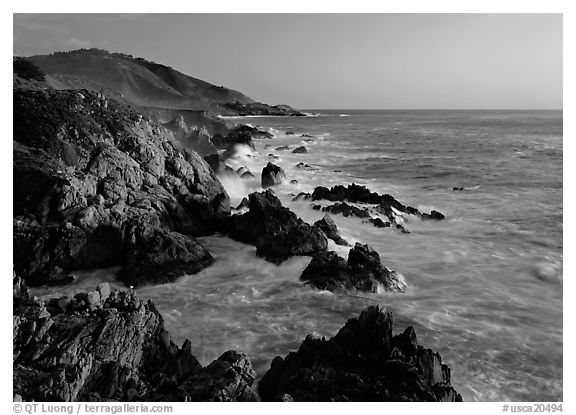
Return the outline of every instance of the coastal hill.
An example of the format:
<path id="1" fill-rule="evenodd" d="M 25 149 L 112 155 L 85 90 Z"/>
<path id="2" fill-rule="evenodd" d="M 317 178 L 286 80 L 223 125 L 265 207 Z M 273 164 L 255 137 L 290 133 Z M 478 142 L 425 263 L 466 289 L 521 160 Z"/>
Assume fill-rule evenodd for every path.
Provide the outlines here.
<path id="1" fill-rule="evenodd" d="M 239 92 L 186 75 L 168 66 L 122 53 L 113 53 L 103 50 L 93 48 L 64 52 L 57 52 L 47 55 L 35 55 L 27 58 L 48 75 L 48 82 L 56 89 L 89 89 L 98 92 L 112 91 L 138 107 L 169 109 L 174 110 L 191 110 L 204 111 L 214 115 L 266 114 L 275 115 L 299 115 L 298 111 L 284 105 L 275 106 L 259 103 Z"/>

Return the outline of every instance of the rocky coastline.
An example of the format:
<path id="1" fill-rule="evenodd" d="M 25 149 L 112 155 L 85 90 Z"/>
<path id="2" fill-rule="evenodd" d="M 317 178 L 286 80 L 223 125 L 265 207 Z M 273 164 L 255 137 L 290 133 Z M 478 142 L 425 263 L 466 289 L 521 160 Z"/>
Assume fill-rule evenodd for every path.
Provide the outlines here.
<path id="1" fill-rule="evenodd" d="M 236 210 L 230 207 L 230 198 L 217 177 L 228 174 L 241 178 L 257 175 L 244 168 L 233 170 L 225 162 L 240 147 L 254 148 L 254 140 L 270 139 L 270 133 L 249 126 L 220 124 L 213 115 L 160 110 L 143 111 L 136 105 L 94 89 L 59 88 L 39 70 L 31 75 L 15 62 L 14 84 L 13 199 L 13 350 L 15 399 L 42 401 L 367 401 L 458 401 L 463 399 L 450 385 L 450 371 L 437 353 L 418 345 L 412 327 L 393 337 L 391 312 L 372 306 L 348 322 L 331 340 L 306 338 L 297 352 L 276 358 L 258 386 L 249 356 L 241 351 L 230 350 L 203 368 L 192 353 L 189 340 L 179 346 L 173 343 L 154 304 L 137 298 L 132 287 L 171 282 L 211 266 L 216 260 L 197 237 L 220 234 L 256 247 L 256 255 L 277 265 L 296 255 L 313 257 L 299 279 L 310 288 L 340 293 L 358 291 L 403 293 L 407 285 L 396 272 L 386 267 L 378 253 L 365 244 L 351 245 L 342 238 L 329 214 L 314 224 L 307 223 L 282 204 L 272 189 L 288 180 L 282 167 L 268 162 L 260 174 L 263 191 L 251 193 Z M 444 220 L 441 212 L 424 213 L 403 204 L 390 195 L 381 195 L 354 184 L 331 188 L 318 187 L 311 193 L 296 196 L 311 203 L 330 201 L 338 204 L 320 208 L 333 214 L 352 214 L 369 220 L 374 226 L 404 229 L 402 217 L 409 214 L 424 220 Z M 45 300 L 30 295 L 27 287 L 64 285 L 76 280 L 75 271 L 120 265 L 117 279 L 130 288 L 121 292 L 103 284 L 88 293 Z M 272 107 L 246 100 L 227 103 L 226 108 L 240 114 L 299 116 L 303 114 L 286 106 Z M 347 260 L 328 248 L 330 241 L 350 249 Z M 174 117 L 169 120 L 153 119 L 152 115 Z M 159 68 L 147 62 L 152 72 Z"/>

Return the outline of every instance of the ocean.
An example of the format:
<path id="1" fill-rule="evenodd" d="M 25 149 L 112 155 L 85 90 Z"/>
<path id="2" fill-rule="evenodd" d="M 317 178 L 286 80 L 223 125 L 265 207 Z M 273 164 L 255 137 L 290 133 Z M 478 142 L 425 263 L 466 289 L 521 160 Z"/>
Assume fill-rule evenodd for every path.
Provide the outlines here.
<path id="1" fill-rule="evenodd" d="M 369 305 L 382 304 L 394 313 L 395 333 L 414 325 L 420 345 L 434 349 L 451 368 L 453 385 L 466 401 L 563 401 L 562 375 L 563 317 L 562 112 L 554 111 L 312 111 L 316 117 L 244 117 L 236 121 L 267 129 L 276 135 L 271 139 L 255 140 L 256 152 L 238 148 L 237 157 L 227 163 L 233 167 L 247 166 L 257 177 L 247 180 L 222 178 L 234 206 L 252 191 L 260 191 L 260 171 L 269 160 L 285 169 L 289 182 L 273 189 L 285 205 L 311 224 L 325 214 L 312 209 L 309 201 L 291 201 L 298 192 L 311 192 L 315 186 L 357 183 L 381 194 L 389 193 L 401 202 L 427 212 L 434 209 L 446 214 L 446 220 L 438 222 L 407 218 L 404 226 L 411 232 L 407 235 L 389 227 L 380 229 L 357 218 L 331 215 L 345 240 L 367 243 L 379 252 L 383 263 L 401 274 L 408 286 L 405 294 L 369 293 L 332 294 L 302 285 L 298 278 L 311 258 L 297 256 L 277 266 L 255 256 L 255 248 L 220 236 L 200 238 L 217 259 L 214 266 L 170 284 L 138 288 L 138 296 L 153 299 L 176 343 L 190 338 L 193 352 L 204 365 L 231 348 L 248 352 L 260 378 L 268 368 L 273 357 L 295 351 L 308 333 L 330 337 L 348 320 Z M 102 281 L 113 281 L 114 268 L 84 274 L 79 282 L 56 290 L 62 293 L 80 291 Z M 347 248 L 330 244 L 329 248 L 347 258 Z M 296 155 L 290 151 L 303 144 L 310 152 Z M 295 167 L 300 162 L 310 165 L 309 170 Z M 288 151 L 274 150 L 283 144 L 291 147 Z M 49 293 L 36 289 L 35 294 Z"/>

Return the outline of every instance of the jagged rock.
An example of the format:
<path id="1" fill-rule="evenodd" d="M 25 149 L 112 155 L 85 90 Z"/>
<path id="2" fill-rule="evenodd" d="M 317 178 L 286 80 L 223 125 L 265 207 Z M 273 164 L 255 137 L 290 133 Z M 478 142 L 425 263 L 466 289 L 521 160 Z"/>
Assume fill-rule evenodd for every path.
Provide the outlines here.
<path id="1" fill-rule="evenodd" d="M 294 199 L 291 200 L 295 201 L 304 200 L 308 200 L 311 198 L 311 194 L 306 192 L 300 192 L 299 194 L 292 198 Z"/>
<path id="2" fill-rule="evenodd" d="M 423 213 L 422 215 L 422 219 L 427 220 L 443 220 L 446 218 L 445 217 L 442 213 L 435 210 L 432 210 L 430 214 Z"/>
<path id="3" fill-rule="evenodd" d="M 271 368 L 260 381 L 258 389 L 261 399 L 265 401 L 277 401 L 287 394 L 295 401 L 462 401 L 462 397 L 452 386 L 450 368 L 443 364 L 440 355 L 417 344 L 416 335 L 412 327 L 408 327 L 402 333 L 392 336 L 393 318 L 391 313 L 377 305 L 365 309 L 359 317 L 350 319 L 335 336 L 328 340 L 307 336 L 297 352 L 289 353 L 285 358 L 277 357 L 272 361 Z"/>
<path id="4" fill-rule="evenodd" d="M 376 210 L 388 216 L 392 222 L 395 222 L 395 215 L 393 208 L 399 212 L 418 216 L 424 219 L 435 219 L 439 220 L 445 218 L 439 211 L 430 215 L 421 213 L 418 209 L 413 207 L 404 205 L 398 201 L 392 196 L 388 194 L 381 195 L 370 191 L 367 187 L 356 185 L 354 183 L 345 187 L 341 185 L 337 185 L 329 189 L 321 186 L 315 188 L 312 194 L 312 200 L 318 200 L 323 199 L 333 201 L 347 201 L 353 203 L 358 203 L 373 204 L 377 205 Z"/>
<path id="5" fill-rule="evenodd" d="M 227 234 L 232 238 L 242 242 L 252 244 L 257 247 L 257 255 L 262 256 L 273 263 L 280 263 L 292 256 L 299 255 L 311 255 L 327 248 L 327 238 L 320 229 L 311 226 L 303 221 L 287 208 L 283 207 L 279 200 L 270 189 L 261 193 L 253 193 L 249 195 L 249 211 L 243 214 L 230 217 L 228 221 L 223 223 L 222 232 Z"/>
<path id="6" fill-rule="evenodd" d="M 215 401 L 220 402 L 243 401 L 258 401 L 257 395 L 251 387 L 255 379 L 256 375 L 246 354 L 234 351 L 227 351 L 203 369 L 197 374 L 190 377 L 182 386 L 189 400 L 194 401 Z"/>
<path id="7" fill-rule="evenodd" d="M 174 344 L 164 328 L 163 319 L 151 301 L 145 302 L 136 297 L 134 293 L 115 290 L 105 299 L 101 295 L 97 308 L 83 299 L 76 307 L 57 308 L 51 305 L 58 303 L 58 299 L 49 300 L 47 305 L 41 300 L 18 294 L 13 299 L 13 375 L 14 395 L 20 395 L 23 401 L 123 401 L 127 400 L 152 401 L 183 401 L 206 400 L 249 401 L 257 400 L 252 386 L 255 376 L 250 362 L 244 353 L 229 351 L 203 369 L 192 353 L 190 340 L 186 340 L 180 348 Z M 84 294 L 77 298 L 89 299 L 91 294 Z"/>
<path id="8" fill-rule="evenodd" d="M 281 146 L 274 149 L 277 151 L 289 150 L 290 148 L 289 146 L 285 145 L 286 146 Z"/>
<path id="9" fill-rule="evenodd" d="M 376 227 L 380 228 L 389 227 L 391 226 L 390 222 L 385 222 L 380 218 L 370 218 L 369 221 Z"/>
<path id="10" fill-rule="evenodd" d="M 369 211 L 363 207 L 362 209 L 352 205 L 350 205 L 345 202 L 342 202 L 331 205 L 322 208 L 322 210 L 335 214 L 341 214 L 346 217 L 351 216 L 355 216 L 361 218 L 371 218 Z M 312 195 L 312 200 L 314 200 L 313 197 Z"/>
<path id="11" fill-rule="evenodd" d="M 269 162 L 262 170 L 261 179 L 261 184 L 264 189 L 283 183 L 287 179 L 284 170 L 280 167 L 274 164 Z"/>
<path id="12" fill-rule="evenodd" d="M 337 227 L 335 223 L 328 213 L 323 218 L 314 223 L 314 225 L 322 230 L 328 238 L 333 240 L 336 244 L 344 246 L 349 246 L 350 244 L 346 241 L 339 235 Z"/>
<path id="13" fill-rule="evenodd" d="M 404 292 L 406 287 L 396 272 L 382 265 L 379 254 L 367 245 L 357 243 L 349 252 L 347 262 L 333 251 L 316 253 L 299 279 L 319 289 L 340 292 L 344 292 L 351 289 L 366 291 L 377 292 L 381 286 L 387 291 L 396 292 Z"/>
<path id="14" fill-rule="evenodd" d="M 254 178 L 254 176 L 252 172 L 246 167 L 241 167 L 236 170 L 237 175 L 244 179 L 250 178 Z"/>
<path id="15" fill-rule="evenodd" d="M 132 286 L 137 286 L 148 283 L 158 283 L 173 282 L 179 277 L 186 274 L 193 274 L 212 264 L 215 260 L 206 249 L 194 239 L 178 233 L 160 229 L 154 229 L 149 233 L 139 235 L 132 249 L 125 254 L 124 265 L 118 276 L 119 279 Z"/>
<path id="16" fill-rule="evenodd" d="M 307 153 L 308 151 L 308 149 L 304 146 L 300 146 L 296 148 L 291 152 L 296 154 L 301 153 Z"/>
<path id="17" fill-rule="evenodd" d="M 74 269 L 121 264 L 126 252 L 134 248 L 133 231 L 145 222 L 147 229 L 158 228 L 193 236 L 213 233 L 219 219 L 230 214 L 229 198 L 210 167 L 194 152 L 184 148 L 175 141 L 173 133 L 144 119 L 123 103 L 110 99 L 102 106 L 102 96 L 86 90 L 79 91 L 57 91 L 49 89 L 14 90 L 14 151 L 13 155 L 14 189 L 14 265 L 17 272 L 32 285 L 63 283 L 71 281 L 70 271 Z"/>

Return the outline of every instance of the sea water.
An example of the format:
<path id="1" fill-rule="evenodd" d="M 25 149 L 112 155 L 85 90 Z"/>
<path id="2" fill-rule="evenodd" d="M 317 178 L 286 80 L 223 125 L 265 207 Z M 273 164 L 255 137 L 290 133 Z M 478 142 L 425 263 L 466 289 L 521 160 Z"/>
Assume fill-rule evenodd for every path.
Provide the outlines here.
<path id="1" fill-rule="evenodd" d="M 404 225 L 411 233 L 405 234 L 391 228 L 380 229 L 357 218 L 332 215 L 343 237 L 350 242 L 368 243 L 379 252 L 384 264 L 400 273 L 409 285 L 405 294 L 369 293 L 334 294 L 309 288 L 298 281 L 310 257 L 294 257 L 277 266 L 255 256 L 256 248 L 219 236 L 200 238 L 217 260 L 214 265 L 197 274 L 183 277 L 174 283 L 138 288 L 137 295 L 154 300 L 175 342 L 191 339 L 193 352 L 204 365 L 229 349 L 247 351 L 260 378 L 268 368 L 273 357 L 295 351 L 308 333 L 330 337 L 348 320 L 369 305 L 381 304 L 393 312 L 396 333 L 411 325 L 415 327 L 419 344 L 437 350 L 452 370 L 452 384 L 466 401 L 562 401 L 562 252 L 562 113 L 541 111 L 524 112 L 484 111 L 316 111 L 314 117 L 252 117 L 238 120 L 274 132 L 273 139 L 255 140 L 256 151 L 241 150 L 227 163 L 236 168 L 246 165 L 256 176 L 248 180 L 222 178 L 234 206 L 252 191 L 260 191 L 260 171 L 269 160 L 285 169 L 289 181 L 273 189 L 284 205 L 311 224 L 324 214 L 311 209 L 310 201 L 291 201 L 295 193 L 312 191 L 317 185 L 361 184 L 380 194 L 389 193 L 403 203 L 427 212 L 434 209 L 446 214 L 446 221 L 422 221 L 409 216 Z M 102 281 L 114 281 L 115 268 L 85 274 L 72 286 L 35 293 L 49 295 L 79 291 Z M 349 248 L 336 246 L 331 241 L 329 247 L 345 258 Z M 296 155 L 291 150 L 303 144 L 310 152 Z M 300 162 L 310 165 L 309 170 L 295 167 Z M 276 151 L 275 147 L 290 145 L 290 150 Z"/>

